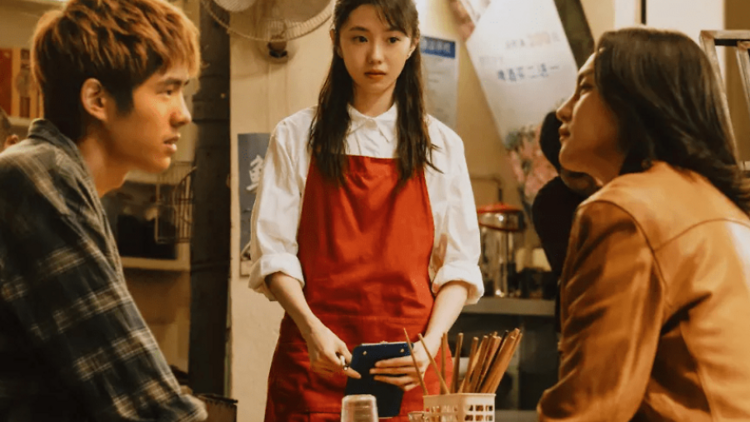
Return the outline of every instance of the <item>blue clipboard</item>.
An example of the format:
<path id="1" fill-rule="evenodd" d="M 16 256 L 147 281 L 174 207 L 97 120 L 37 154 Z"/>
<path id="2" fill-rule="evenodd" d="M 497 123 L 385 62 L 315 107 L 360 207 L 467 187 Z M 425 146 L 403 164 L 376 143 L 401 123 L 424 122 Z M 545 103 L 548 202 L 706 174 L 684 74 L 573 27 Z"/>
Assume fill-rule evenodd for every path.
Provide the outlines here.
<path id="1" fill-rule="evenodd" d="M 379 418 L 385 418 L 397 416 L 400 412 L 401 405 L 404 392 L 398 387 L 394 385 L 376 381 L 370 371 L 377 361 L 410 355 L 407 343 L 403 342 L 390 343 L 384 342 L 380 343 L 362 344 L 353 349 L 350 367 L 361 375 L 361 379 L 348 378 L 345 390 L 345 395 L 367 394 L 375 395 Z"/>

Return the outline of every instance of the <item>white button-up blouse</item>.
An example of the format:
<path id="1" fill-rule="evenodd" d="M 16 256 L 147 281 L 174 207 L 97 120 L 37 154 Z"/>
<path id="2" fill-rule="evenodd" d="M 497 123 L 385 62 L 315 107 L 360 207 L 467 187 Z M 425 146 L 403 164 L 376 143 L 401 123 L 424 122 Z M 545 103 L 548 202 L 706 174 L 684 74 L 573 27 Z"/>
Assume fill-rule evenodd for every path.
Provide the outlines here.
<path id="1" fill-rule="evenodd" d="M 309 131 L 316 108 L 308 108 L 290 116 L 279 123 L 272 134 L 264 164 L 251 219 L 250 255 L 251 259 L 249 286 L 273 300 L 264 280 L 267 275 L 282 272 L 296 279 L 304 286 L 305 281 L 298 255 L 297 235 L 311 155 L 308 149 Z M 434 243 L 428 270 L 434 295 L 445 284 L 452 281 L 466 282 L 469 292 L 467 304 L 476 303 L 483 293 L 484 287 L 478 264 L 480 253 L 479 231 L 472 189 L 466 164 L 462 140 L 456 133 L 436 119 L 428 116 L 428 128 L 432 143 L 436 148 L 432 154 L 432 162 L 441 172 L 428 166 L 425 170 L 425 178 L 433 216 L 435 230 Z M 368 117 L 349 106 L 351 125 L 346 140 L 347 154 L 379 158 L 395 158 L 397 145 L 396 132 L 397 109 L 395 105 L 378 117 Z"/>

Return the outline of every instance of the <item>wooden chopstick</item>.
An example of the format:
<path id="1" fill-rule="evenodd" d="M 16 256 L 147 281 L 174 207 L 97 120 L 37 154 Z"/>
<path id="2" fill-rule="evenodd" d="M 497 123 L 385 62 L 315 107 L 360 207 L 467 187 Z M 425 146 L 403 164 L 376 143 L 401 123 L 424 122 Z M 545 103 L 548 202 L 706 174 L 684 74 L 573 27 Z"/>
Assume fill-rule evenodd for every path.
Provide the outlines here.
<path id="1" fill-rule="evenodd" d="M 454 365 L 452 377 L 451 389 L 451 393 L 457 393 L 459 385 L 458 383 L 459 375 L 460 363 L 461 351 L 463 339 L 463 333 L 459 333 L 457 337 L 456 344 L 455 352 L 453 357 L 454 361 L 453 360 Z"/>
<path id="2" fill-rule="evenodd" d="M 406 338 L 406 342 L 415 368 L 416 369 L 419 381 L 424 394 L 424 395 L 428 395 L 429 393 L 427 389 L 421 373 L 420 369 L 418 365 L 411 346 L 411 342 L 409 338 L 408 333 L 404 327 L 404 333 Z"/>
<path id="3" fill-rule="evenodd" d="M 443 333 L 441 340 L 441 347 L 440 351 L 441 355 L 441 373 L 444 379 L 447 379 L 446 372 L 446 356 L 448 349 L 448 340 L 447 333 Z"/>
<path id="4" fill-rule="evenodd" d="M 515 341 L 517 334 L 516 329 L 514 331 L 508 334 L 499 351 L 498 356 L 492 367 L 485 383 L 481 386 L 480 391 L 486 391 L 492 387 L 497 382 L 499 386 L 498 378 L 501 379 L 507 367 L 512 356 L 510 353 L 512 349 L 512 345 Z"/>
<path id="5" fill-rule="evenodd" d="M 442 394 L 448 394 L 448 389 L 444 379 L 439 371 L 436 363 L 433 357 L 426 346 L 426 345 L 422 336 L 420 332 L 418 335 L 425 352 L 426 353 L 433 368 L 437 374 L 440 384 Z"/>
<path id="6" fill-rule="evenodd" d="M 517 336 L 512 345 L 512 347 L 509 353 L 508 362 L 509 363 L 518 347 L 523 336 L 523 333 L 519 331 Z M 490 387 L 490 392 L 495 392 L 498 388 L 502 378 L 504 376 L 505 370 L 497 376 L 493 383 Z M 506 367 L 507 370 L 507 364 Z"/>
<path id="7" fill-rule="evenodd" d="M 480 387 L 481 386 L 488 373 L 489 369 L 495 358 L 502 340 L 500 337 L 494 336 L 491 340 L 489 345 L 488 352 L 485 359 L 478 378 L 476 386 Z"/>
<path id="8" fill-rule="evenodd" d="M 518 329 L 514 329 L 507 337 L 506 341 L 503 342 L 497 357 L 490 370 L 486 380 L 480 388 L 479 392 L 484 393 L 490 393 L 496 391 L 503 376 L 518 345 L 522 335 Z"/>
<path id="9" fill-rule="evenodd" d="M 467 393 L 475 393 L 478 386 L 478 379 L 481 372 L 481 369 L 484 364 L 489 348 L 490 341 L 488 336 L 484 336 L 480 344 L 480 350 L 474 367 L 471 374 L 469 387 Z"/>
<path id="10" fill-rule="evenodd" d="M 496 391 L 520 343 L 522 332 L 517 328 L 510 332 L 506 330 L 500 337 L 494 332 L 488 336 L 483 336 L 481 342 L 477 337 L 473 337 L 470 350 L 468 366 L 463 380 L 459 382 L 460 363 L 464 334 L 460 332 L 457 336 L 455 351 L 453 358 L 453 372 L 449 387 L 446 383 L 447 373 L 448 336 L 445 332 L 441 338 L 440 352 L 441 356 L 441 367 L 439 371 L 436 361 L 427 348 L 422 335 L 418 334 L 419 339 L 440 382 L 440 394 L 463 393 L 491 393 Z M 415 367 L 419 371 L 409 340 L 408 333 L 404 330 Z M 420 372 L 419 377 L 424 393 L 428 393 Z"/>
<path id="11" fill-rule="evenodd" d="M 476 362 L 476 355 L 479 341 L 477 337 L 473 337 L 469 358 L 469 362 L 468 364 L 467 371 L 459 388 L 458 393 L 462 393 L 466 391 L 469 383 L 468 379 L 472 369 Z"/>

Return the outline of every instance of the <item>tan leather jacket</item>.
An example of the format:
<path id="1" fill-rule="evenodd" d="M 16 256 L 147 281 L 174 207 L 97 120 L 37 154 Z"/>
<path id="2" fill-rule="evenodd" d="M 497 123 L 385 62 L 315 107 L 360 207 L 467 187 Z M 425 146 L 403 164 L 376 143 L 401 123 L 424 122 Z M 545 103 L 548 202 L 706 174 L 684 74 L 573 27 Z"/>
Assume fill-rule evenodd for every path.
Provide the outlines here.
<path id="1" fill-rule="evenodd" d="M 693 172 L 679 171 L 664 163 L 656 163 L 649 171 L 617 177 L 578 208 L 561 281 L 561 361 L 558 384 L 545 392 L 538 406 L 540 421 L 750 421 L 750 219 L 705 179 Z"/>

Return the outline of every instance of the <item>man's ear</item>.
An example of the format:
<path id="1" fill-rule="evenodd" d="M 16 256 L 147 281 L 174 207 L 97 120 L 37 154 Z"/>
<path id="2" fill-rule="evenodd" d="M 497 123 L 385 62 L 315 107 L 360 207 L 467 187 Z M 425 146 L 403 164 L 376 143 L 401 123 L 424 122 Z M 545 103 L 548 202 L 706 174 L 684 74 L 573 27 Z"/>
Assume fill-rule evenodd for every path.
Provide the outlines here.
<path id="1" fill-rule="evenodd" d="M 100 81 L 93 78 L 88 78 L 83 84 L 80 93 L 80 97 L 81 103 L 85 111 L 94 118 L 100 121 L 106 121 L 108 117 L 107 108 L 110 98 Z"/>
<path id="2" fill-rule="evenodd" d="M 14 134 L 7 137 L 4 142 L 3 149 L 6 149 L 16 144 L 20 141 L 19 137 Z"/>

